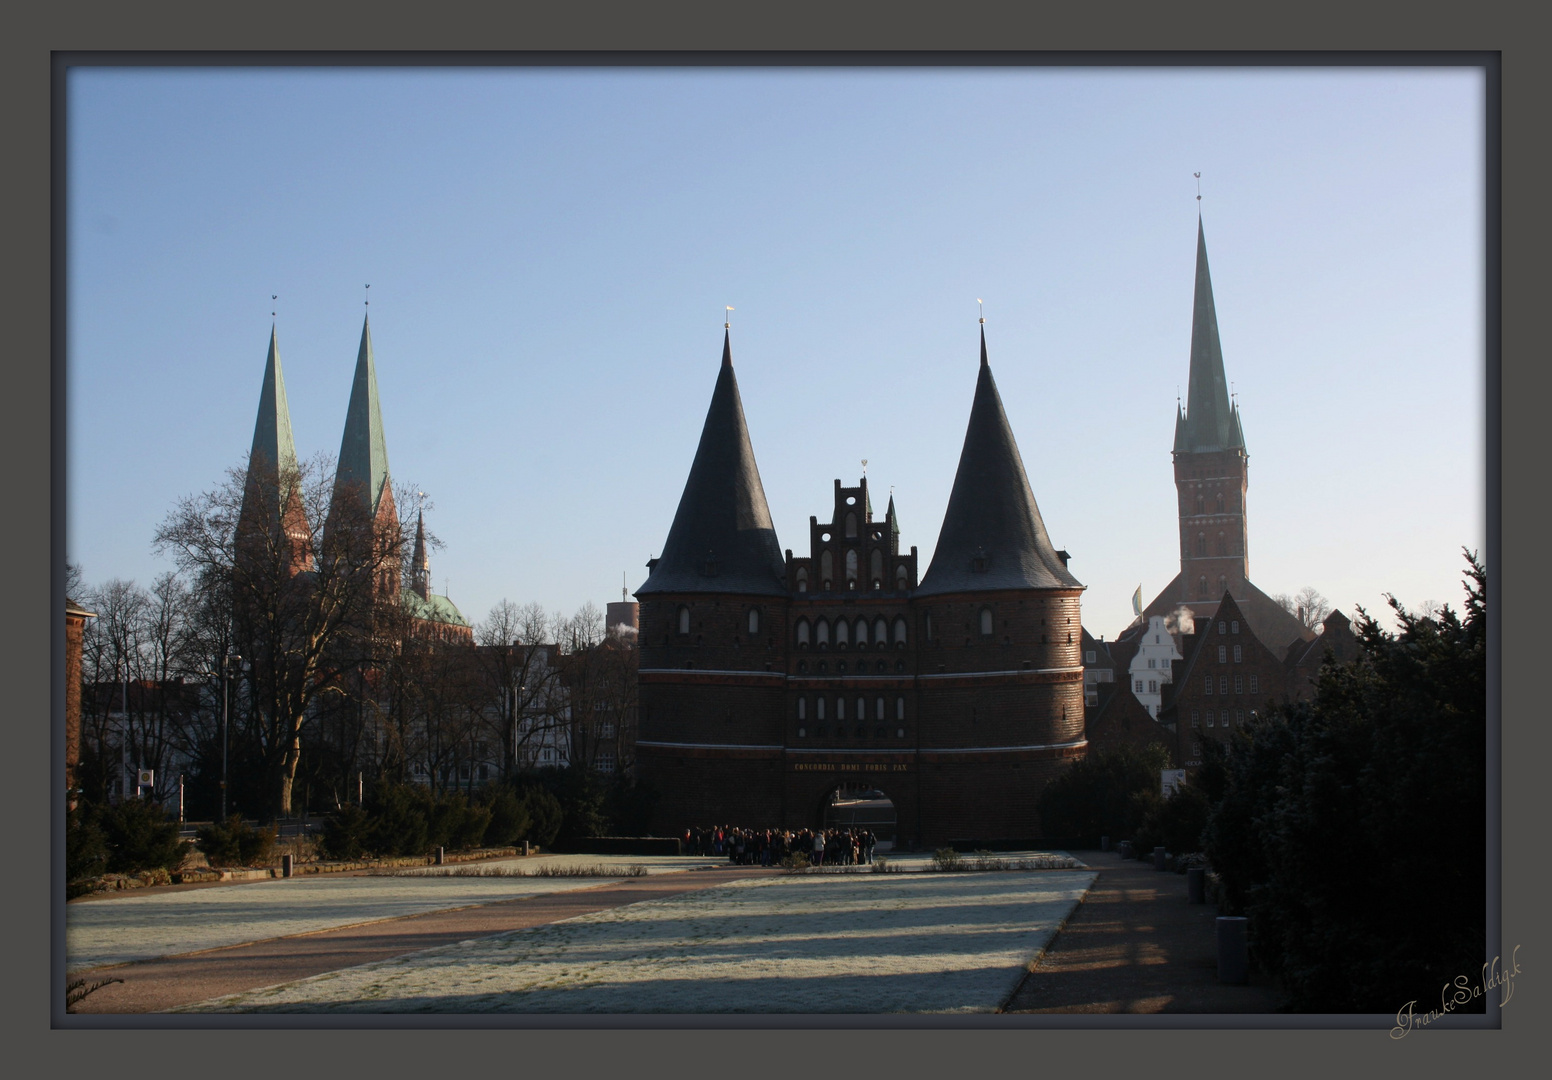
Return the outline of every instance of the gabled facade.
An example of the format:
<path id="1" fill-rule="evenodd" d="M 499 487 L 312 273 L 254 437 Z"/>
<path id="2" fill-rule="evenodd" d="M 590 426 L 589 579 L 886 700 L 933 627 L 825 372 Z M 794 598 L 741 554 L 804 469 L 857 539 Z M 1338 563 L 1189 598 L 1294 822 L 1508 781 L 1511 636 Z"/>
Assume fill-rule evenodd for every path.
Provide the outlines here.
<path id="1" fill-rule="evenodd" d="M 893 498 L 881 521 L 874 518 L 866 477 L 852 488 L 835 481 L 830 515 L 810 518 L 809 552 L 773 563 L 776 539 L 756 469 L 725 335 L 722 366 L 690 475 L 661 557 L 640 589 L 640 772 L 661 794 L 656 828 L 673 832 L 715 824 L 800 828 L 819 826 L 831 794 L 844 787 L 877 787 L 894 803 L 902 839 L 925 842 L 1038 836 L 1037 799 L 1045 782 L 1084 750 L 1080 585 L 1049 540 L 991 373 L 982 332 L 980 369 L 959 467 L 932 565 L 918 584 L 916 548 L 903 552 Z"/>

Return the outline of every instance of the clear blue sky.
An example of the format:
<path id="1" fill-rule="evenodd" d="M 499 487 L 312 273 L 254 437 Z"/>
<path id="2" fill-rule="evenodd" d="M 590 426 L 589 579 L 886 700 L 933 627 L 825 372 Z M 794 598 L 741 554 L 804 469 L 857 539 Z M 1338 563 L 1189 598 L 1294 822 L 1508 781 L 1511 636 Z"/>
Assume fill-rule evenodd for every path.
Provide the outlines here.
<path id="1" fill-rule="evenodd" d="M 1087 627 L 1110 637 L 1128 623 L 1133 588 L 1151 598 L 1178 570 L 1171 448 L 1176 393 L 1187 379 L 1198 172 L 1226 369 L 1239 395 L 1249 452 L 1250 577 L 1269 594 L 1314 585 L 1342 609 L 1461 599 L 1459 548 L 1485 542 L 1482 78 L 1477 71 L 1444 69 L 736 69 L 76 70 L 69 79 L 68 555 L 91 581 L 151 578 L 171 565 L 151 552 L 152 533 L 180 496 L 211 487 L 249 448 L 276 292 L 279 342 L 299 454 L 338 453 L 367 284 L 391 473 L 431 495 L 435 582 L 476 622 L 502 597 L 568 611 L 638 586 L 667 535 L 719 365 L 724 305 L 733 305 L 733 354 L 757 460 L 781 545 L 802 550 L 809 515 L 828 513 L 834 477 L 855 483 L 865 457 L 879 513 L 893 485 L 906 544 L 929 562 L 960 451 L 977 369 L 976 297 L 984 298 L 991 364 L 1052 540 L 1072 553 Z"/>

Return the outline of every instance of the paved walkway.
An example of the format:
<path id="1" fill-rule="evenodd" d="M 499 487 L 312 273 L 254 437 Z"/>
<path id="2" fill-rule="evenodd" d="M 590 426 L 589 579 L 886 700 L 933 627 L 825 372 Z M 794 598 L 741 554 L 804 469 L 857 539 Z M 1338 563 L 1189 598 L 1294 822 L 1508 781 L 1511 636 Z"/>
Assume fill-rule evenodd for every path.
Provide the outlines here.
<path id="1" fill-rule="evenodd" d="M 742 878 L 782 873 L 758 868 L 728 868 L 638 878 L 564 892 L 525 896 L 520 899 L 388 920 L 75 973 L 89 981 L 112 976 L 125 981 L 100 988 L 77 1006 L 77 1013 L 156 1013 L 226 994 L 283 983 L 430 948 L 559 921 L 584 914 L 715 887 Z"/>
<path id="2" fill-rule="evenodd" d="M 1079 852 L 1075 855 L 1100 874 L 1094 885 L 1006 1007 L 1008 1013 L 1276 1013 L 1279 997 L 1264 977 L 1253 972 L 1250 986 L 1228 986 L 1217 981 L 1214 905 L 1190 905 L 1186 875 L 1154 871 L 1150 862 L 1122 859 L 1113 853 Z"/>

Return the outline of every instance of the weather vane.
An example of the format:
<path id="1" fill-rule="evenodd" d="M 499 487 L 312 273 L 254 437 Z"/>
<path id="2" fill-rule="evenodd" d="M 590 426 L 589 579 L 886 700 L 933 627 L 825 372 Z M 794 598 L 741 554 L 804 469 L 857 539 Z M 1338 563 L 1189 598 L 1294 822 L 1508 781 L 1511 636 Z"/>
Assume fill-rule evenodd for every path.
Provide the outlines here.
<path id="1" fill-rule="evenodd" d="M 728 315 L 724 324 L 724 329 L 730 329 L 730 315 Z M 730 305 L 725 308 L 726 312 L 731 313 L 735 308 Z"/>
<path id="2" fill-rule="evenodd" d="M 984 317 L 984 305 L 981 298 L 977 298 L 977 302 L 980 314 L 979 323 L 984 325 L 985 320 Z"/>
<path id="3" fill-rule="evenodd" d="M 1196 200 L 1200 203 L 1201 199 L 1200 178 L 1202 174 L 1198 171 L 1193 174 L 1197 181 L 1197 191 Z"/>
<path id="4" fill-rule="evenodd" d="M 866 477 L 866 471 L 868 463 L 868 459 L 861 459 L 862 471 L 864 480 Z"/>

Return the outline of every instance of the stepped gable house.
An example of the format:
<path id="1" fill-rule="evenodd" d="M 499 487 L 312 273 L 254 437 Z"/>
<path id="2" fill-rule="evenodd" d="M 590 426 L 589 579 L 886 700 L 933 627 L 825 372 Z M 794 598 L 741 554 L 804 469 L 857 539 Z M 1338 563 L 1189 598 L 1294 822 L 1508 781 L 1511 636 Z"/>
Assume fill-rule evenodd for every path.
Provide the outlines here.
<path id="1" fill-rule="evenodd" d="M 725 333 L 722 363 L 694 461 L 666 542 L 638 596 L 640 645 L 638 770 L 660 793 L 655 829 L 670 833 L 715 823 L 797 828 L 821 825 L 829 798 L 839 789 L 877 789 L 895 805 L 898 838 L 932 845 L 954 839 L 1033 838 L 1041 833 L 1035 805 L 1044 783 L 1084 750 L 1080 601 L 1082 587 L 1048 537 L 991 373 L 982 327 L 980 369 L 962 453 L 932 564 L 918 582 L 917 549 L 901 552 L 894 500 L 876 521 L 865 476 L 856 488 L 835 483 L 829 520 L 810 519 L 809 552 L 799 558 L 779 547 L 753 454 Z"/>

